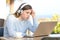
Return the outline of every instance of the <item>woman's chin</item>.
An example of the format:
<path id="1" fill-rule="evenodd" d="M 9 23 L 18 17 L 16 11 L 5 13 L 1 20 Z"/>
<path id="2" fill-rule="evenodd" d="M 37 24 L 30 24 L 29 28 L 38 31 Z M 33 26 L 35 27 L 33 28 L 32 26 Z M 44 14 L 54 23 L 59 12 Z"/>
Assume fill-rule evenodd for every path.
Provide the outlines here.
<path id="1" fill-rule="evenodd" d="M 23 20 L 27 20 L 29 19 L 25 19 Z"/>
<path id="2" fill-rule="evenodd" d="M 24 18 L 24 20 L 28 20 L 30 18 Z"/>

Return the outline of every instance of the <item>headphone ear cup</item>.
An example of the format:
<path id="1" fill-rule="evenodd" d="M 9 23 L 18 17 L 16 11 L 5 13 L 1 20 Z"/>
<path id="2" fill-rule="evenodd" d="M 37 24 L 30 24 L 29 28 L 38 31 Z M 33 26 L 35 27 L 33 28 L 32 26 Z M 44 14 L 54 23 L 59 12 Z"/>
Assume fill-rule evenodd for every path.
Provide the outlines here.
<path id="1" fill-rule="evenodd" d="M 23 10 L 20 10 L 20 13 L 23 13 Z"/>
<path id="2" fill-rule="evenodd" d="M 17 12 L 22 14 L 23 12 L 23 10 L 20 10 Z"/>
<path id="3" fill-rule="evenodd" d="M 18 13 L 22 12 L 20 11 L 22 10 L 18 10 Z"/>

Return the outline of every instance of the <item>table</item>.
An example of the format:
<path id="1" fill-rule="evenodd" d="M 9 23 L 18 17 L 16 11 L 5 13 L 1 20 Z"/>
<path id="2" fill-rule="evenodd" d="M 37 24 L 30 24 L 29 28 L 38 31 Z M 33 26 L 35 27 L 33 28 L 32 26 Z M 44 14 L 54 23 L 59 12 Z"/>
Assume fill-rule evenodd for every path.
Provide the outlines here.
<path id="1" fill-rule="evenodd" d="M 45 37 L 42 39 L 40 40 L 60 40 L 60 34 L 51 34 L 47 37 Z"/>
<path id="2" fill-rule="evenodd" d="M 18 38 L 7 38 L 9 39 L 2 37 L 0 37 L 0 40 L 10 40 L 8 39 L 13 40 L 60 40 L 60 34 L 54 34 L 50 35 L 41 37 L 31 37 L 30 39 L 30 37 Z"/>

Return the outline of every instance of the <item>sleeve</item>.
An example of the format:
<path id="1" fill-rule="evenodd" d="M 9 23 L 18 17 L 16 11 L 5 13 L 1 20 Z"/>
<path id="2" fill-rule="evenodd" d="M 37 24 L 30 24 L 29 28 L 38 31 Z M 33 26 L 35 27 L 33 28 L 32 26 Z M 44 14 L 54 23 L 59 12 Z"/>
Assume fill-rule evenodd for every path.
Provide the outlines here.
<path id="1" fill-rule="evenodd" d="M 35 32 L 36 28 L 37 30 L 38 24 L 37 19 L 35 18 L 33 18 L 33 24 L 32 26 L 30 22 L 29 25 L 29 30 L 33 32 Z"/>
<path id="2" fill-rule="evenodd" d="M 6 23 L 8 32 L 9 34 L 9 36 L 14 37 L 16 37 L 15 25 L 15 23 L 12 19 L 11 21 L 12 18 L 8 19 L 7 19 Z"/>

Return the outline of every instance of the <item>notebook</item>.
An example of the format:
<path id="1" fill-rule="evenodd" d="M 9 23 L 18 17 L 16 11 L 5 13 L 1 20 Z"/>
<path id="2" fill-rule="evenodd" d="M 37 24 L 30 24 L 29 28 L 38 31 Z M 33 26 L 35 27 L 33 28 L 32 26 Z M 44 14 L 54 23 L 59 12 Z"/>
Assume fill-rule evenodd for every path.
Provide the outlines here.
<path id="1" fill-rule="evenodd" d="M 37 37 L 48 36 L 53 30 L 57 23 L 57 21 L 48 21 L 44 22 L 40 22 L 38 26 L 38 27 L 34 33 L 34 35 L 32 36 L 24 36 L 27 37 L 32 38 L 33 37 Z"/>

